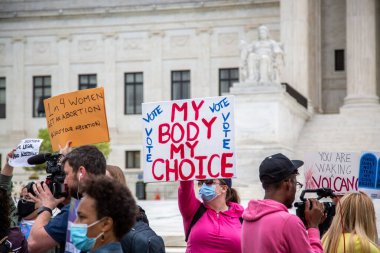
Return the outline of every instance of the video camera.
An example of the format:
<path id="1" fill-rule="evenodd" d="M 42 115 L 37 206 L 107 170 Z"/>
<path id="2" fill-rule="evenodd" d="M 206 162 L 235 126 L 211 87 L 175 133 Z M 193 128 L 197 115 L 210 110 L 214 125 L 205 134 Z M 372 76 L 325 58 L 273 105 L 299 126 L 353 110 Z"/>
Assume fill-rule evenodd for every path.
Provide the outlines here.
<path id="1" fill-rule="evenodd" d="M 332 198 L 336 197 L 336 196 L 330 188 L 320 188 L 316 189 L 309 189 L 303 190 L 300 196 L 300 200 L 303 202 L 297 202 L 293 205 L 296 207 L 296 214 L 303 222 L 306 227 L 307 223 L 305 217 L 305 205 L 307 200 L 305 197 L 305 193 L 316 193 L 318 197 L 317 196 L 317 200 L 328 197 Z M 331 224 L 333 217 L 335 214 L 335 210 L 336 204 L 332 202 L 322 202 L 324 206 L 324 211 L 327 216 L 327 217 L 323 223 L 319 225 L 320 235 L 321 236 L 326 232 Z M 310 210 L 312 207 L 312 203 L 310 203 Z"/>
<path id="2" fill-rule="evenodd" d="M 46 178 L 44 183 L 47 185 L 55 198 L 59 198 L 68 196 L 67 188 L 64 184 L 65 174 L 62 166 L 60 162 L 62 154 L 55 154 L 46 153 L 42 154 L 39 154 L 31 157 L 27 160 L 29 164 L 33 165 L 46 163 L 46 171 L 49 175 Z M 27 191 L 35 195 L 32 187 L 34 183 L 32 183 L 27 185 Z"/>

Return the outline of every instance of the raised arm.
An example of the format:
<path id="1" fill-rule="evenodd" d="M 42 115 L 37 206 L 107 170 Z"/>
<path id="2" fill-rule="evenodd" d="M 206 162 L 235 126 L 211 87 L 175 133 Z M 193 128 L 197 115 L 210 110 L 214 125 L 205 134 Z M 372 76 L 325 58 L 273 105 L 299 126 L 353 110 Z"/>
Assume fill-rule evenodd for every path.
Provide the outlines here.
<path id="1" fill-rule="evenodd" d="M 12 151 L 7 154 L 5 165 L 1 171 L 0 176 L 0 186 L 3 188 L 7 190 L 8 197 L 10 204 L 10 208 L 11 226 L 17 226 L 18 220 L 17 210 L 14 202 L 11 196 L 12 190 L 12 182 L 13 172 L 14 168 L 9 164 L 9 159 L 13 157 L 13 154 L 15 150 L 14 148 Z"/>
<path id="2" fill-rule="evenodd" d="M 188 228 L 194 215 L 199 207 L 201 203 L 197 198 L 196 199 L 194 188 L 194 182 L 192 181 L 181 181 L 179 186 L 178 193 L 178 199 L 179 209 L 183 218 L 184 228 L 186 232 Z"/>

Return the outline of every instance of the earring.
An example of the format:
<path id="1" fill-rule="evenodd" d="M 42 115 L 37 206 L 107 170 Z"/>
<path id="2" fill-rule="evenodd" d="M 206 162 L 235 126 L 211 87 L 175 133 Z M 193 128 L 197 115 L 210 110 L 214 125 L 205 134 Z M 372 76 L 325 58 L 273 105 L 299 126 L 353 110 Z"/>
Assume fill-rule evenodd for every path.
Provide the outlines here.
<path id="1" fill-rule="evenodd" d="M 105 238 L 104 237 L 104 232 L 101 236 L 101 242 L 104 242 Z"/>

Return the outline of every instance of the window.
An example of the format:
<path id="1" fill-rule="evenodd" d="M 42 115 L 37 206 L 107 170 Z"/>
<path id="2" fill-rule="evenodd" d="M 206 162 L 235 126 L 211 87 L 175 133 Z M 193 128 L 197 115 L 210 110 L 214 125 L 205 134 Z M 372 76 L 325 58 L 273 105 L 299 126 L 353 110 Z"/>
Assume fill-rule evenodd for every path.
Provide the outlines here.
<path id="1" fill-rule="evenodd" d="M 126 151 L 126 167 L 127 169 L 140 168 L 140 151 Z"/>
<path id="2" fill-rule="evenodd" d="M 338 49 L 340 50 L 335 50 L 335 71 L 344 71 L 345 69 L 345 63 L 344 50 L 342 49 Z"/>
<path id="3" fill-rule="evenodd" d="M 49 76 L 36 76 L 38 77 L 33 77 L 33 117 L 45 117 L 45 112 L 43 100 L 47 98 L 51 97 L 51 77 Z"/>
<path id="4" fill-rule="evenodd" d="M 0 80 L 0 118 L 6 118 L 6 84 L 5 80 L 6 81 L 4 77 L 1 77 Z"/>
<path id="5" fill-rule="evenodd" d="M 97 75 L 95 74 L 90 74 L 86 75 L 79 75 L 79 85 L 78 89 L 81 90 L 93 88 L 96 88 L 97 86 Z"/>
<path id="6" fill-rule="evenodd" d="M 137 73 L 126 73 L 125 76 L 125 95 L 124 99 L 125 103 L 125 108 L 124 113 L 127 114 L 141 114 L 142 110 L 143 94 L 143 75 L 142 71 Z"/>
<path id="7" fill-rule="evenodd" d="M 185 99 L 189 99 L 190 97 L 190 73 L 189 69 L 184 71 L 172 71 L 171 80 L 171 94 L 172 100 Z"/>
<path id="8" fill-rule="evenodd" d="M 239 81 L 239 73 L 238 68 L 229 68 L 227 69 L 219 69 L 219 95 L 221 95 L 224 93 L 228 93 L 230 92 L 230 88 L 233 84 L 234 83 Z"/>

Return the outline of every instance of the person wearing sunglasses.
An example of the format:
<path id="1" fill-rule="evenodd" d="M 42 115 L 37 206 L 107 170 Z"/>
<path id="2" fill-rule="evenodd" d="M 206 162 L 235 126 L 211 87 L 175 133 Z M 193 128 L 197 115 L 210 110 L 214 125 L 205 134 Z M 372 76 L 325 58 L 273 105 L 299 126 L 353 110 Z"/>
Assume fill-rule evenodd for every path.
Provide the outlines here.
<path id="1" fill-rule="evenodd" d="M 197 181 L 197 187 L 201 201 L 196 196 L 194 186 L 194 181 L 181 181 L 178 190 L 178 197 L 179 207 L 183 220 L 184 229 L 187 243 L 186 253 L 241 253 L 241 216 L 244 209 L 239 203 L 240 199 L 236 190 L 231 187 L 232 183 L 231 179 L 210 179 L 208 180 Z"/>
<path id="2" fill-rule="evenodd" d="M 288 209 L 292 207 L 297 189 L 303 186 L 297 181 L 298 169 L 303 165 L 303 161 L 297 160 L 291 160 L 280 153 L 265 158 L 262 162 L 259 168 L 259 174 L 260 180 L 265 191 L 265 195 L 263 200 L 251 200 L 243 214 L 242 243 L 242 253 L 249 253 L 255 252 L 266 253 L 323 253 L 318 226 L 321 222 L 324 215 L 324 208 L 323 204 L 314 199 L 306 201 L 305 212 L 305 218 L 308 225 L 306 229 L 300 218 L 295 215 L 289 213 Z"/>

